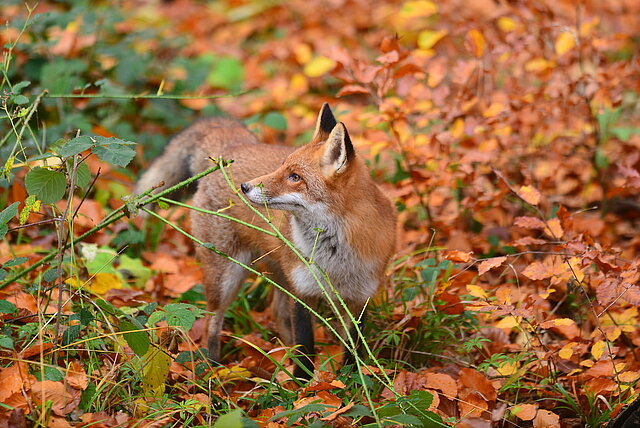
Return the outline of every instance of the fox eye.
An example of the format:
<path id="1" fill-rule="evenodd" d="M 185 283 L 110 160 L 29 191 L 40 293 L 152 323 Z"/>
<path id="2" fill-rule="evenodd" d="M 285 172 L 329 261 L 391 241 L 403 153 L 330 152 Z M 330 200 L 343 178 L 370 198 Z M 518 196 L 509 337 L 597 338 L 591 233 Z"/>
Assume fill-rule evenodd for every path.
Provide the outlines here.
<path id="1" fill-rule="evenodd" d="M 287 178 L 293 182 L 298 182 L 302 179 L 301 178 L 297 173 L 291 173 Z"/>

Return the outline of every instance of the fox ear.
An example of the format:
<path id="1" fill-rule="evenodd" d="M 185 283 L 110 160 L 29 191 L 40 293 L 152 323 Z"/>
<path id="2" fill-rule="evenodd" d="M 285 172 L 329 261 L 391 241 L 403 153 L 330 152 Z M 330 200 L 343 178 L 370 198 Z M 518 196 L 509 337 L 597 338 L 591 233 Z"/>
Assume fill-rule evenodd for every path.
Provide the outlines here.
<path id="1" fill-rule="evenodd" d="M 326 140 L 329 135 L 337 124 L 337 122 L 328 104 L 329 103 L 324 103 L 318 115 L 318 116 L 314 133 L 312 140 L 313 143 L 318 142 Z"/>
<path id="2" fill-rule="evenodd" d="M 355 156 L 355 151 L 345 125 L 341 122 L 335 126 L 329 135 L 324 145 L 324 152 L 321 159 L 322 172 L 327 176 L 344 172 L 349 164 Z"/>

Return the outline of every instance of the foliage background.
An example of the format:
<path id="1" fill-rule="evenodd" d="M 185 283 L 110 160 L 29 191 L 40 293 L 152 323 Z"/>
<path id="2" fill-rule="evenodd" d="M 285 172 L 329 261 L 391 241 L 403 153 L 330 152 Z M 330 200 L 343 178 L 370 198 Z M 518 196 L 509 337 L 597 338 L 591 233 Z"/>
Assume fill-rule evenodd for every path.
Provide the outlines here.
<path id="1" fill-rule="evenodd" d="M 2 335 L 2 424 L 22 419 L 42 426 L 166 424 L 206 425 L 221 415 L 267 425 L 377 423 L 394 425 L 465 424 L 469 426 L 600 426 L 635 396 L 640 370 L 638 359 L 638 223 L 640 216 L 639 32 L 640 6 L 634 1 L 386 1 L 126 1 L 116 3 L 96 1 L 40 2 L 31 14 L 24 2 L 3 1 L 2 107 L 0 157 L 4 166 L 0 199 L 7 209 L 2 214 Z M 187 356 L 202 338 L 201 275 L 193 256 L 193 244 L 178 231 L 134 217 L 116 222 L 62 252 L 67 229 L 77 238 L 122 206 L 140 169 L 158 154 L 168 138 L 198 117 L 224 113 L 243 119 L 265 142 L 298 145 L 309 140 L 319 105 L 329 101 L 379 181 L 396 202 L 400 218 L 399 251 L 390 269 L 389 284 L 374 305 L 372 318 L 365 327 L 380 368 L 364 369 L 365 379 L 343 371 L 330 360 L 323 362 L 318 381 L 305 389 L 290 383 L 279 365 L 265 359 L 251 344 L 278 358 L 286 352 L 270 332 L 270 312 L 259 304 L 268 293 L 262 281 L 253 281 L 229 313 L 228 342 L 224 370 L 213 371 Z M 67 198 L 73 172 L 73 156 L 64 150 L 76 135 L 112 138 L 85 150 L 87 168 L 73 198 Z M 45 195 L 28 184 L 38 167 L 64 178 Z M 15 281 L 7 280 L 51 252 L 56 258 Z M 161 212 L 173 223 L 188 226 L 186 209 L 172 208 Z M 339 349 L 327 335 L 320 354 L 334 355 Z M 57 301 L 65 302 L 62 321 L 56 323 Z M 392 385 L 375 378 L 387 374 Z M 363 382 L 373 399 L 363 396 Z M 54 163 L 61 156 L 72 164 Z"/>

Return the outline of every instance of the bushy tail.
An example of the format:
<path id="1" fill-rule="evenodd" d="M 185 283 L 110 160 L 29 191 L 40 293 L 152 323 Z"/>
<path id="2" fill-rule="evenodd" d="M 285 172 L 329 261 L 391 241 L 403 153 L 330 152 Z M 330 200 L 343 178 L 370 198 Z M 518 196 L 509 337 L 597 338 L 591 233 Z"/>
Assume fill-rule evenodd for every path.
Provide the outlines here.
<path id="1" fill-rule="evenodd" d="M 174 147 L 176 144 L 170 144 L 165 150 L 161 157 L 157 158 L 143 174 L 136 184 L 135 190 L 135 194 L 141 194 L 147 190 L 154 189 L 154 194 L 160 190 L 171 187 L 193 175 L 192 166 L 192 154 L 187 147 Z"/>

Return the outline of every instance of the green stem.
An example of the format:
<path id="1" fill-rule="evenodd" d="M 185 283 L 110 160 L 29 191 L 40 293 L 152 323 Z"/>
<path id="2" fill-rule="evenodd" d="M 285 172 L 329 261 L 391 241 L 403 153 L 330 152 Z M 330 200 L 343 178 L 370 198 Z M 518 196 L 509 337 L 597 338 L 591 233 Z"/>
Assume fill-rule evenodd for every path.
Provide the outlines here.
<path id="1" fill-rule="evenodd" d="M 221 163 L 218 164 L 190 178 L 162 191 L 155 195 L 143 200 L 139 200 L 143 197 L 149 195 L 152 189 L 148 190 L 137 197 L 138 201 L 134 203 L 135 208 L 139 209 L 144 206 L 157 200 L 167 194 L 184 187 L 201 178 L 221 168 Z M 127 203 L 110 214 L 98 225 L 78 237 L 74 242 L 79 242 L 104 228 L 125 216 L 129 215 Z M 37 268 L 51 261 L 56 255 L 58 250 L 51 252 L 37 262 L 12 276 L 0 284 L 0 289 L 4 288 L 15 281 L 23 277 Z M 67 243 L 64 248 L 65 250 L 71 247 L 71 243 Z"/>

